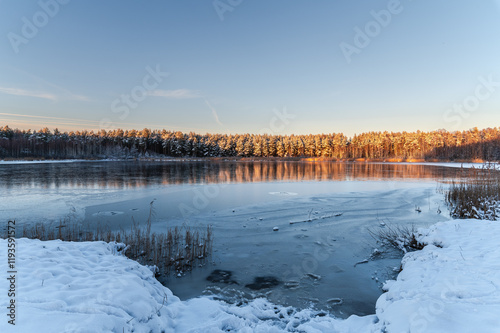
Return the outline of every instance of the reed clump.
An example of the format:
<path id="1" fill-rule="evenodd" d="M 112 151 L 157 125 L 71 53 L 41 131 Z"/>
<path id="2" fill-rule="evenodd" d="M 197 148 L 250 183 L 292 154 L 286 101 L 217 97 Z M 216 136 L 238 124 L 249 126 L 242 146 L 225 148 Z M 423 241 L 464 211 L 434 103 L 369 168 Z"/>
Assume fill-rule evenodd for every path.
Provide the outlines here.
<path id="1" fill-rule="evenodd" d="M 411 251 L 420 250 L 424 248 L 426 244 L 418 240 L 418 231 L 414 225 L 409 226 L 405 225 L 401 225 L 391 226 L 387 225 L 382 228 L 375 230 L 368 229 L 368 231 L 372 237 L 378 242 L 380 242 L 383 244 L 391 246 L 406 253 Z"/>
<path id="2" fill-rule="evenodd" d="M 500 218 L 500 169 L 498 164 L 487 163 L 481 168 L 472 168 L 464 172 L 459 180 L 451 184 L 450 188 L 446 193 L 445 198 L 447 203 L 450 208 L 450 213 L 452 217 L 462 219 L 468 218 L 486 220 L 496 220 Z"/>
<path id="3" fill-rule="evenodd" d="M 144 265 L 155 266 L 157 274 L 188 271 L 197 265 L 205 264 L 212 252 L 213 232 L 211 225 L 204 230 L 195 230 L 189 227 L 177 227 L 169 228 L 163 233 L 151 232 L 151 225 L 153 206 L 152 201 L 148 219 L 144 226 L 134 222 L 129 230 L 120 229 L 116 231 L 101 227 L 93 229 L 67 219 L 60 221 L 57 225 L 40 223 L 22 228 L 21 237 L 45 241 L 50 240 L 74 241 L 78 242 L 89 241 L 98 241 L 122 243 L 126 246 L 120 251 L 129 258 L 135 260 Z"/>

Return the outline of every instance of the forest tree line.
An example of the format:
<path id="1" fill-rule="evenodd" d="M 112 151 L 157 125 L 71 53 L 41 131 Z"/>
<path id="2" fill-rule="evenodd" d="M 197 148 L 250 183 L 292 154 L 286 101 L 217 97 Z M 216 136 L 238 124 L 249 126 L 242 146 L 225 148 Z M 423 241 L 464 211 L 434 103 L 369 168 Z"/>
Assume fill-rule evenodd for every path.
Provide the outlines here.
<path id="1" fill-rule="evenodd" d="M 500 161 L 500 128 L 474 129 L 450 132 L 443 130 L 424 132 L 369 132 L 348 137 L 341 133 L 306 135 L 204 134 L 175 132 L 164 130 L 125 130 L 119 129 L 113 130 L 61 132 L 57 129 L 50 131 L 47 127 L 37 131 L 13 129 L 5 126 L 0 128 L 0 158 L 40 158 L 57 159 L 80 158 L 127 158 L 164 156 L 175 157 L 295 157 L 343 159 L 388 159 L 392 158 L 415 159 L 466 160 L 480 159 L 492 161 Z"/>

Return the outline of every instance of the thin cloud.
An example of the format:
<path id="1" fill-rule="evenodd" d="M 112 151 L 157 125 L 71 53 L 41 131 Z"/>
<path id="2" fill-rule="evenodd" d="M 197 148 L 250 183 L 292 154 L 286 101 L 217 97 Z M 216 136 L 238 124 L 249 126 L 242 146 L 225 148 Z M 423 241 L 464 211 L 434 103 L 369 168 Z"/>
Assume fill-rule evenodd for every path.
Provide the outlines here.
<path id="1" fill-rule="evenodd" d="M 65 96 L 65 99 L 81 101 L 90 101 L 90 100 L 87 96 L 72 94 L 74 93 L 67 93 L 69 94 Z"/>
<path id="2" fill-rule="evenodd" d="M 19 73 L 32 79 L 32 81 L 38 82 L 39 84 L 50 87 L 58 93 L 54 94 L 47 93 L 42 95 L 46 95 L 53 96 L 57 100 L 66 100 L 87 101 L 91 100 L 86 96 L 75 94 L 63 87 L 50 82 L 38 76 L 32 74 L 20 69 L 13 67 L 8 66 L 13 70 Z M 14 89 L 17 90 L 23 90 L 21 89 Z M 38 97 L 37 95 L 32 97 Z M 6 88 L 9 89 L 11 88 Z"/>
<path id="3" fill-rule="evenodd" d="M 44 99 L 55 101 L 58 99 L 55 95 L 49 93 L 32 91 L 24 90 L 23 89 L 11 88 L 0 87 L 0 93 L 4 93 L 4 94 L 20 96 L 39 98 Z"/>
<path id="4" fill-rule="evenodd" d="M 200 98 L 201 96 L 199 92 L 191 90 L 185 89 L 178 89 L 176 90 L 158 90 L 150 91 L 146 93 L 149 96 L 162 97 L 170 99 L 193 99 Z"/>
<path id="5" fill-rule="evenodd" d="M 216 111 L 210 104 L 208 101 L 208 100 L 205 99 L 205 102 L 207 106 L 211 109 L 212 113 L 213 117 L 214 115 L 215 120 L 219 125 L 224 126 L 220 121 L 218 115 Z"/>
<path id="6" fill-rule="evenodd" d="M 1 112 L 0 115 L 14 118 L 31 118 L 51 120 L 59 120 L 70 121 L 78 123 L 94 123 L 98 125 L 99 121 L 95 120 L 82 119 L 76 118 L 58 117 L 42 116 L 37 115 L 21 114 L 9 113 L 5 113 Z"/>

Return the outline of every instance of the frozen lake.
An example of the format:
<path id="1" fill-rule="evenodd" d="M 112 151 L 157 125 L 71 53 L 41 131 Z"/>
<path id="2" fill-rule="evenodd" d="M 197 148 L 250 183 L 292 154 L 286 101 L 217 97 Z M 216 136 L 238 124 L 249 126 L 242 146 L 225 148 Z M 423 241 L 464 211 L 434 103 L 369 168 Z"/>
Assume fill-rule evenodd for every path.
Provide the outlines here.
<path id="1" fill-rule="evenodd" d="M 213 225 L 215 238 L 212 263 L 180 277 L 164 276 L 160 280 L 178 296 L 185 299 L 205 294 L 236 302 L 264 296 L 276 303 L 302 308 L 311 306 L 331 312 L 341 317 L 353 314 L 373 314 L 375 301 L 381 293 L 380 286 L 399 267 L 400 259 L 396 253 L 387 253 L 367 263 L 355 264 L 369 257 L 377 245 L 368 232 L 368 228 L 375 230 L 391 224 L 411 224 L 425 226 L 449 219 L 441 194 L 436 192 L 448 181 L 457 177 L 461 170 L 444 166 L 372 163 L 288 162 L 208 162 L 86 162 L 64 163 L 0 164 L 1 220 L 16 219 L 20 225 L 36 222 L 55 223 L 64 218 L 71 218 L 93 225 L 99 224 L 113 229 L 128 227 L 133 219 L 144 222 L 149 211 L 149 202 L 155 199 L 154 231 L 161 231 L 167 227 L 187 225 L 196 229 Z M 216 269 L 231 272 L 231 284 L 211 282 L 205 279 Z M 273 277 L 278 284 L 262 290 L 251 289 L 256 277 Z M 421 214 L 415 211 L 416 206 L 421 208 Z"/>

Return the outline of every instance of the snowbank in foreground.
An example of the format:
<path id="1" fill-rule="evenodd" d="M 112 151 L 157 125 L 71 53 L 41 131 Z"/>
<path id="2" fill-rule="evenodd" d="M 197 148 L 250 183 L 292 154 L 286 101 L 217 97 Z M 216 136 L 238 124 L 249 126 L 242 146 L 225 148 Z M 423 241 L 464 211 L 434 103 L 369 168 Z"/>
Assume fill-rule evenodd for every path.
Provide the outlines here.
<path id="1" fill-rule="evenodd" d="M 402 260 L 403 270 L 398 276 L 396 281 L 390 281 L 386 283 L 388 291 L 377 300 L 377 315 L 380 320 L 380 325 L 386 326 L 387 332 L 500 332 L 500 248 L 497 241 L 500 236 L 500 223 L 493 221 L 463 220 L 455 220 L 447 222 L 441 222 L 422 232 L 421 240 L 429 244 L 423 250 L 407 254 Z"/>
<path id="2" fill-rule="evenodd" d="M 363 317 L 351 316 L 346 321 L 322 315 L 312 310 L 297 311 L 293 309 L 274 305 L 261 298 L 242 306 L 231 305 L 206 298 L 197 298 L 182 302 L 155 279 L 149 269 L 125 258 L 117 252 L 118 246 L 101 242 L 74 243 L 57 241 L 45 242 L 23 239 L 17 240 L 16 326 L 9 325 L 7 315 L 9 281 L 4 278 L 0 280 L 2 318 L 0 322 L 0 332 L 236 332 L 480 332 L 500 332 L 500 248 L 497 240 L 500 233 L 500 223 L 487 221 L 461 220 L 440 223 L 423 232 L 422 239 L 430 244 L 424 250 L 407 254 L 403 260 L 403 270 L 396 280 L 385 283 L 388 291 L 378 299 L 376 315 Z M 1 257 L 6 258 L 7 240 L 0 240 Z M 2 259 L 0 267 L 1 272 L 7 272 L 7 259 Z"/>
<path id="3" fill-rule="evenodd" d="M 129 333 L 133 328 L 137 332 L 150 331 L 161 332 L 160 328 L 171 324 L 169 316 L 161 318 L 158 311 L 166 311 L 165 306 L 160 310 L 166 297 L 170 302 L 176 298 L 155 279 L 149 269 L 116 253 L 117 245 L 100 242 L 89 242 L 79 243 L 56 241 L 43 242 L 36 240 L 18 239 L 16 243 L 16 316 L 15 327 L 7 323 L 6 308 L 10 300 L 4 291 L 9 289 L 8 282 L 4 277 L 0 281 L 2 318 L 0 325 L 0 332 L 120 332 L 124 329 Z M 1 271 L 7 272 L 7 259 L 3 260 L 7 247 L 7 241 L 0 239 L 0 248 L 2 252 Z"/>
<path id="4" fill-rule="evenodd" d="M 151 270 L 119 254 L 117 249 L 121 246 L 102 242 L 84 242 L 80 243 L 56 241 L 43 242 L 36 240 L 18 239 L 16 243 L 16 269 L 15 326 L 8 324 L 7 307 L 14 298 L 6 296 L 11 283 L 5 278 L 0 279 L 1 306 L 0 332 L 93 332 L 220 332 L 230 330 L 241 332 L 280 332 L 294 329 L 312 332 L 335 329 L 346 331 L 350 327 L 358 327 L 361 331 L 375 319 L 370 317 L 362 318 L 357 317 L 344 321 L 325 316 L 317 317 L 315 312 L 307 310 L 297 312 L 290 308 L 278 307 L 261 298 L 245 306 L 239 307 L 205 298 L 200 298 L 182 302 L 154 278 Z M 1 239 L 0 246 L 2 259 L 0 269 L 3 273 L 8 272 L 6 254 L 8 241 Z"/>

